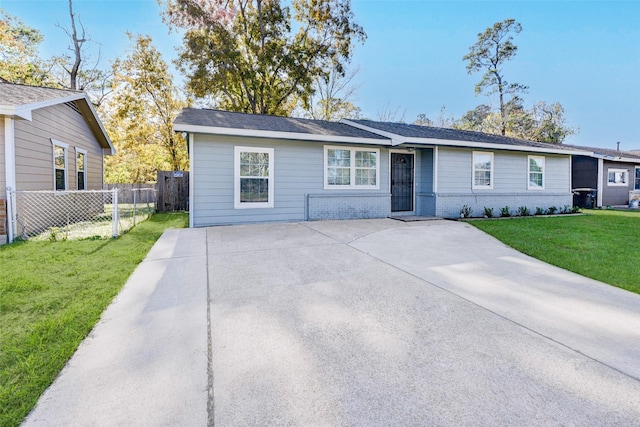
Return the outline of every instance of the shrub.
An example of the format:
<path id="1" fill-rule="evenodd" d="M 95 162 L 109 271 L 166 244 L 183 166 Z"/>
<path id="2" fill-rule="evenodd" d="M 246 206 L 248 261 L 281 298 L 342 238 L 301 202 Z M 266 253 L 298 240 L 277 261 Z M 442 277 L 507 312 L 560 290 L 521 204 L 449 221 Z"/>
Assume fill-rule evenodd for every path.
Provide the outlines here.
<path id="1" fill-rule="evenodd" d="M 536 207 L 535 214 L 536 215 L 544 215 L 545 213 L 544 209 L 539 207 Z"/>
<path id="2" fill-rule="evenodd" d="M 500 209 L 501 213 L 501 217 L 510 217 L 511 215 L 510 209 L 509 206 L 506 206 Z"/>
<path id="3" fill-rule="evenodd" d="M 562 214 L 568 214 L 572 213 L 572 207 L 569 205 L 564 205 L 564 206 L 561 211 Z"/>
<path id="4" fill-rule="evenodd" d="M 554 215 L 558 209 L 557 207 L 553 206 L 552 206 L 548 208 L 547 213 L 549 215 Z"/>
<path id="5" fill-rule="evenodd" d="M 530 216 L 530 212 L 528 208 L 526 206 L 522 206 L 517 209 L 517 215 L 520 216 L 524 217 L 525 216 Z"/>
<path id="6" fill-rule="evenodd" d="M 463 218 L 468 218 L 471 216 L 472 212 L 472 208 L 465 204 L 461 209 L 460 212 L 460 217 Z"/>
<path id="7" fill-rule="evenodd" d="M 580 208 L 577 206 L 573 206 L 572 211 L 572 213 L 580 213 Z"/>
<path id="8" fill-rule="evenodd" d="M 484 216 L 487 218 L 492 218 L 493 216 L 493 208 L 490 208 L 484 207 Z"/>

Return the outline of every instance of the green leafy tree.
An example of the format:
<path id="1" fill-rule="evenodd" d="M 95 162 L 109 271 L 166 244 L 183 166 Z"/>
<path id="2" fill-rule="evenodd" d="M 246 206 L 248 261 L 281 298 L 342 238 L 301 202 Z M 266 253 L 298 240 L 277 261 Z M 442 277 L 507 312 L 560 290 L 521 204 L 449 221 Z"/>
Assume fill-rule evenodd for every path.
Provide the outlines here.
<path id="1" fill-rule="evenodd" d="M 173 121 L 181 109 L 187 105 L 187 101 L 182 98 L 174 85 L 166 63 L 157 49 L 153 46 L 151 37 L 139 35 L 135 36 L 129 34 L 130 40 L 134 44 L 124 59 L 117 59 L 113 65 L 113 91 L 101 111 L 104 115 L 105 124 L 118 151 L 117 155 L 105 160 L 106 182 L 140 182 L 155 181 L 157 170 L 184 170 L 188 168 L 188 159 L 185 138 L 173 131 Z"/>
<path id="2" fill-rule="evenodd" d="M 521 24 L 512 19 L 506 19 L 486 29 L 483 33 L 479 33 L 477 42 L 471 46 L 468 54 L 464 56 L 463 60 L 468 61 L 466 67 L 469 74 L 484 70 L 483 78 L 475 86 L 476 94 L 485 93 L 489 95 L 498 93 L 501 124 L 500 134 L 505 135 L 506 131 L 508 114 L 505 96 L 509 95 L 514 96 L 527 90 L 526 86 L 516 83 L 508 83 L 503 72 L 503 64 L 515 57 L 518 47 L 512 43 L 514 34 L 519 34 L 522 30 Z"/>
<path id="3" fill-rule="evenodd" d="M 38 30 L 25 25 L 23 21 L 6 13 L 0 8 L 0 78 L 13 83 L 36 85 L 43 85 L 49 83 L 49 70 L 45 62 L 38 56 L 38 47 L 44 38 Z"/>
<path id="4" fill-rule="evenodd" d="M 364 40 L 366 36 L 362 28 L 355 23 L 349 0 L 292 0 L 286 7 L 278 0 L 167 0 L 164 16 L 169 25 L 184 28 L 184 44 L 177 64 L 186 75 L 188 89 L 197 97 L 212 96 L 218 107 L 227 110 L 261 114 L 289 115 L 299 102 L 308 110 L 316 78 L 328 79 L 332 70 L 344 77 L 346 63 L 350 61 L 354 42 Z"/>

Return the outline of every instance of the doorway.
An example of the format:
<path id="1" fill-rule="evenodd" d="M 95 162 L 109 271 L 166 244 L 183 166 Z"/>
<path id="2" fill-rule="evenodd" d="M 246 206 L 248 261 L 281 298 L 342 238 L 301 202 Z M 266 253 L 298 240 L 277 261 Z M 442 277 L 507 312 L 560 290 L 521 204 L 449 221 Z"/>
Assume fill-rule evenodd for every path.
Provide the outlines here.
<path id="1" fill-rule="evenodd" d="M 414 210 L 414 153 L 401 153 L 391 152 L 391 212 L 409 212 Z"/>

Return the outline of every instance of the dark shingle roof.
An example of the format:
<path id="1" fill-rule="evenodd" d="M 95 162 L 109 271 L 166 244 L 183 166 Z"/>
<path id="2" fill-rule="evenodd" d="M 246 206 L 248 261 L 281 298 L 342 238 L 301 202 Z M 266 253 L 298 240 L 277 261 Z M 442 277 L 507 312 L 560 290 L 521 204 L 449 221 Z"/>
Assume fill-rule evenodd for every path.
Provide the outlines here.
<path id="1" fill-rule="evenodd" d="M 38 103 L 73 96 L 81 96 L 84 92 L 73 90 L 48 88 L 22 85 L 5 82 L 0 81 L 0 105 L 10 106 L 14 107 Z"/>
<path id="2" fill-rule="evenodd" d="M 338 122 L 265 115 L 250 114 L 209 109 L 186 108 L 182 110 L 175 120 L 173 125 L 190 125 L 248 130 L 255 130 L 329 136 L 336 136 L 375 139 L 385 142 L 388 138 Z"/>
<path id="3" fill-rule="evenodd" d="M 605 157 L 618 158 L 622 157 L 630 159 L 636 159 L 640 163 L 640 152 L 618 150 L 614 149 L 610 149 L 597 147 L 589 147 L 573 145 L 566 145 L 568 147 L 581 150 L 590 151 L 597 155 Z"/>
<path id="4" fill-rule="evenodd" d="M 393 133 L 406 138 L 421 138 L 484 143 L 526 147 L 532 147 L 557 150 L 560 149 L 574 150 L 575 148 L 560 144 L 554 144 L 538 142 L 479 132 L 446 128 L 442 128 L 400 123 L 379 122 L 368 120 L 349 120 L 365 126 L 383 131 Z"/>

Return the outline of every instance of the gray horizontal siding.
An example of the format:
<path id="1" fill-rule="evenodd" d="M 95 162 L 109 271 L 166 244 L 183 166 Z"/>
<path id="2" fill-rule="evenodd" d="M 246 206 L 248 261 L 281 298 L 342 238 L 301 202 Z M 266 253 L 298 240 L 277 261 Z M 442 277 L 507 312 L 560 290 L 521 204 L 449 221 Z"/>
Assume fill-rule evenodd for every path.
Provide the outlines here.
<path id="1" fill-rule="evenodd" d="M 629 201 L 629 191 L 634 190 L 635 164 L 618 162 L 604 161 L 603 164 L 603 180 L 601 188 L 603 189 L 602 203 L 603 207 L 609 205 L 614 206 L 628 205 Z M 627 185 L 623 186 L 613 186 L 608 183 L 608 173 L 610 169 L 618 169 L 627 170 L 629 179 Z"/>
<path id="2" fill-rule="evenodd" d="M 5 137 L 5 133 L 4 129 L 5 121 L 3 117 L 0 117 L 0 198 L 5 198 L 4 191 L 6 187 L 5 176 L 6 172 L 5 171 L 5 143 L 4 139 Z"/>
<path id="3" fill-rule="evenodd" d="M 52 138 L 69 145 L 67 152 L 67 185 L 70 190 L 76 189 L 76 148 L 87 150 L 87 189 L 101 189 L 103 181 L 103 151 L 85 120 L 83 116 L 64 104 L 61 104 L 33 111 L 32 121 L 20 120 L 15 122 L 16 162 L 16 174 L 17 188 L 21 190 L 50 190 L 54 188 Z"/>
<path id="4" fill-rule="evenodd" d="M 303 221 L 308 218 L 307 202 L 309 195 L 326 196 L 334 193 L 337 199 L 344 200 L 345 191 L 324 190 L 324 145 L 336 145 L 317 142 L 307 142 L 196 134 L 194 138 L 191 169 L 194 181 L 192 214 L 194 226 L 272 221 Z M 234 209 L 234 146 L 274 148 L 274 208 Z M 388 196 L 388 153 L 381 149 L 380 170 L 380 190 L 349 190 L 348 194 L 368 196 L 375 194 Z M 362 203 L 354 201 L 354 207 Z"/>
<path id="5" fill-rule="evenodd" d="M 493 184 L 493 189 L 472 189 L 472 149 L 445 148 L 441 147 L 438 151 L 438 191 L 444 193 L 467 193 L 478 194 L 487 192 L 516 193 L 524 192 L 528 194 L 538 192 L 569 192 L 571 187 L 570 176 L 570 156 L 538 154 L 545 158 L 545 190 L 527 190 L 528 174 L 528 155 L 537 155 L 536 153 L 498 151 L 476 150 L 481 151 L 492 152 L 494 157 Z"/>

